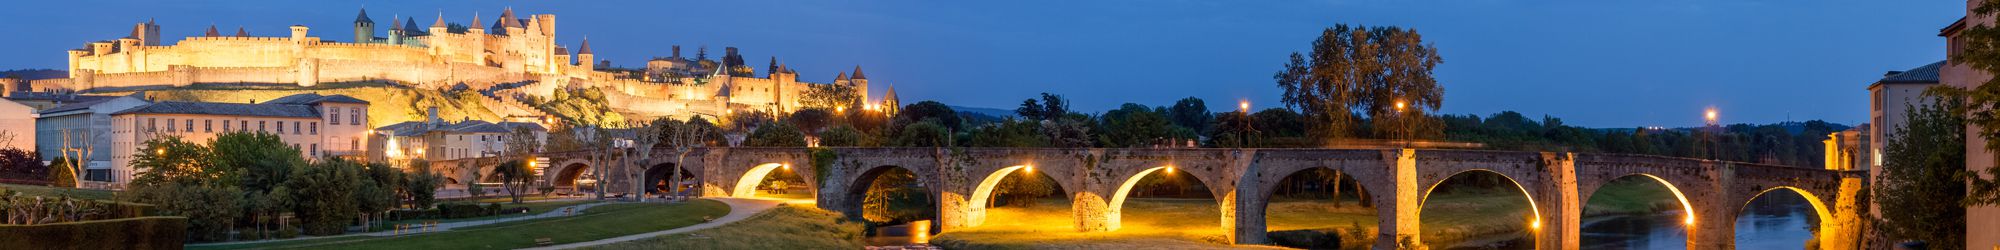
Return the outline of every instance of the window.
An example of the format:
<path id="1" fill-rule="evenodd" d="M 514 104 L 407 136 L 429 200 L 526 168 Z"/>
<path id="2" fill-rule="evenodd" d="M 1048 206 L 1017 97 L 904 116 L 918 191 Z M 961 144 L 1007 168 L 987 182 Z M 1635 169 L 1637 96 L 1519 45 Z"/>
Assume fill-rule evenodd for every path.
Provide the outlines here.
<path id="1" fill-rule="evenodd" d="M 311 135 L 318 135 L 317 131 L 317 127 L 318 123 L 316 122 L 311 122 L 309 125 Z"/>
<path id="2" fill-rule="evenodd" d="M 285 131 L 285 121 L 276 121 L 276 132 L 281 135 L 286 132 Z"/>
<path id="3" fill-rule="evenodd" d="M 267 121 L 258 121 L 258 131 L 260 132 L 264 132 L 268 131 L 266 127 L 266 125 Z"/>
<path id="4" fill-rule="evenodd" d="M 230 132 L 231 130 L 231 124 L 227 122 L 227 120 L 226 119 L 223 123 L 222 121 L 222 130 L 225 132 Z"/>
<path id="5" fill-rule="evenodd" d="M 320 155 L 319 150 L 316 143 L 312 144 L 309 144 L 310 149 L 309 153 L 310 152 L 315 156 Z"/>
<path id="6" fill-rule="evenodd" d="M 330 113 L 331 113 L 330 120 L 330 125 L 340 125 L 340 109 L 338 108 L 329 107 Z"/>
<path id="7" fill-rule="evenodd" d="M 304 132 L 300 129 L 301 127 L 301 122 L 293 122 L 292 125 L 293 125 L 292 130 L 295 135 L 301 134 Z"/>
<path id="8" fill-rule="evenodd" d="M 245 121 L 239 121 L 239 130 L 247 131 L 250 128 L 247 120 L 243 120 Z"/>
<path id="9" fill-rule="evenodd" d="M 213 133 L 213 124 L 212 120 L 204 119 L 203 128 L 203 132 L 206 133 Z"/>
<path id="10" fill-rule="evenodd" d="M 169 118 L 166 123 L 166 131 L 170 133 L 172 132 L 176 132 L 177 131 L 175 125 L 175 119 Z"/>
<path id="11" fill-rule="evenodd" d="M 356 152 L 360 151 L 359 149 L 360 143 L 358 138 L 353 138 L 355 139 L 351 139 L 350 146 L 350 151 L 354 151 Z"/>
<path id="12" fill-rule="evenodd" d="M 356 125 L 362 125 L 363 121 L 361 117 L 361 111 L 357 108 L 350 108 L 349 112 L 351 124 Z"/>
<path id="13" fill-rule="evenodd" d="M 186 119 L 185 121 L 184 132 L 193 132 L 194 130 L 194 126 L 193 119 Z"/>

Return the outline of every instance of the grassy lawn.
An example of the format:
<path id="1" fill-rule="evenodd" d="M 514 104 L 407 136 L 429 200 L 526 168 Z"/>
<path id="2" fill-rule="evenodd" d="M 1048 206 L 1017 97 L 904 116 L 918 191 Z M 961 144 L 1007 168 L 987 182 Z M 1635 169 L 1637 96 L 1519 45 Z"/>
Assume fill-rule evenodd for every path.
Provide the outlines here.
<path id="1" fill-rule="evenodd" d="M 527 213 L 494 215 L 495 216 L 449 219 L 422 219 L 387 221 L 382 228 L 375 228 L 370 231 L 379 231 L 389 229 L 398 224 L 413 224 L 432 221 L 440 223 L 447 223 L 465 221 L 500 219 L 536 215 L 551 211 L 563 207 L 597 202 L 596 201 L 584 201 L 539 202 L 518 204 L 504 203 L 500 203 L 503 208 L 511 208 L 522 207 L 530 209 Z"/>
<path id="2" fill-rule="evenodd" d="M 20 192 L 25 195 L 33 196 L 56 197 L 60 195 L 66 194 L 74 198 L 101 200 L 112 200 L 115 194 L 115 191 L 105 190 L 81 189 L 52 187 L 9 184 L 0 184 L 0 189 Z"/>
<path id="3" fill-rule="evenodd" d="M 481 204 L 490 203 L 508 203 L 512 201 L 512 199 L 504 194 L 504 190 L 497 198 L 489 195 L 477 198 L 463 197 L 444 199 L 439 199 L 439 202 L 462 201 L 474 201 Z M 546 200 L 570 198 L 574 198 L 575 197 L 532 195 L 523 195 L 521 199 L 525 202 L 532 202 Z"/>
<path id="4" fill-rule="evenodd" d="M 864 226 L 859 223 L 846 221 L 840 213 L 807 206 L 780 206 L 742 221 L 719 227 L 678 234 L 588 248 L 584 249 L 661 249 L 665 248 L 684 249 L 859 249 L 863 247 L 862 241 Z"/>
<path id="5" fill-rule="evenodd" d="M 1150 199 L 1134 198 L 1127 201 L 1122 211 L 1121 228 L 1113 232 L 1084 233 L 1075 231 L 1070 202 L 1062 199 L 1044 199 L 1029 208 L 1005 207 L 988 209 L 987 218 L 982 226 L 943 233 L 932 240 L 933 244 L 953 249 L 1222 249 L 1262 248 L 1258 246 L 1232 246 L 1225 243 L 1220 227 L 1219 212 L 1214 201 L 1207 199 Z"/>
<path id="6" fill-rule="evenodd" d="M 585 215 L 521 221 L 463 228 L 447 232 L 395 237 L 348 237 L 344 238 L 204 247 L 190 247 L 190 249 L 512 249 L 534 246 L 537 238 L 550 238 L 558 244 L 580 242 L 676 228 L 701 223 L 704 217 L 715 218 L 729 213 L 728 205 L 708 199 L 678 204 L 634 203 L 603 205 L 590 209 Z"/>

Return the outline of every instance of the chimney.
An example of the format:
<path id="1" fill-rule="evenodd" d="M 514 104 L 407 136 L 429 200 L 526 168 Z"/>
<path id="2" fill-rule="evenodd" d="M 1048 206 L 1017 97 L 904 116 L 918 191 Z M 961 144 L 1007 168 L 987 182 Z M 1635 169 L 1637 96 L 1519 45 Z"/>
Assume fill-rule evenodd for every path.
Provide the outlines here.
<path id="1" fill-rule="evenodd" d="M 427 123 L 432 126 L 440 125 L 443 122 L 439 116 L 438 107 L 429 107 L 427 110 L 427 119 L 428 117 Z"/>

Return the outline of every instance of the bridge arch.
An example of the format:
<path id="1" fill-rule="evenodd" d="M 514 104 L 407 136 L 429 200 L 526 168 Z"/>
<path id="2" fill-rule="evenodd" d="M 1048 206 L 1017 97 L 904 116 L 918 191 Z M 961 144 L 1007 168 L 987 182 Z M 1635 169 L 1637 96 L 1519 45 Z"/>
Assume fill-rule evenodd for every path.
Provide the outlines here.
<path id="1" fill-rule="evenodd" d="M 584 188 L 576 183 L 587 173 L 594 172 L 588 161 L 578 160 L 570 160 L 560 163 L 554 164 L 549 168 L 544 170 L 547 183 L 561 190 L 576 191 L 580 191 Z"/>
<path id="2" fill-rule="evenodd" d="M 1629 178 L 1638 178 L 1644 180 L 1649 180 L 1662 186 L 1675 197 L 1675 203 L 1679 205 L 1683 214 L 1682 223 L 1686 225 L 1690 225 L 1695 224 L 1697 215 L 1694 207 L 1690 201 L 1687 194 L 1681 190 L 1681 187 L 1661 176 L 1649 173 L 1633 173 L 1615 177 L 1606 180 L 1615 180 Z M 1594 195 L 1597 190 L 1603 189 L 1603 185 L 1599 185 L 1589 192 Z M 1584 204 L 1589 204 L 1589 198 L 1584 198 L 1578 201 Z"/>
<path id="3" fill-rule="evenodd" d="M 919 167 L 909 167 L 898 165 L 876 165 L 878 166 L 857 169 L 858 173 L 847 179 L 849 184 L 839 195 L 849 202 L 845 207 L 839 208 L 855 218 L 866 218 L 866 209 L 867 197 L 870 190 L 884 175 L 894 171 L 905 171 L 912 175 L 914 184 L 924 189 L 923 198 L 930 204 L 928 213 L 934 220 L 943 215 L 938 193 L 942 188 L 930 170 Z M 931 227 L 932 233 L 941 232 L 942 227 Z M 826 197 L 826 194 L 822 194 L 818 197 Z"/>
<path id="4" fill-rule="evenodd" d="M 1033 164 L 1023 164 L 1000 168 L 988 174 L 978 182 L 974 188 L 966 207 L 968 212 L 965 225 L 969 227 L 982 225 L 985 220 L 988 204 L 993 202 L 994 194 L 1000 183 L 1016 173 L 1028 174 L 1019 178 L 1034 178 L 1041 177 L 1036 175 L 1047 176 L 1047 171 L 1038 170 Z M 1064 182 L 1059 180 L 1051 182 L 1058 190 L 1064 192 L 1064 197 L 1068 197 L 1067 192 L 1073 189 Z"/>
<path id="5" fill-rule="evenodd" d="M 671 183 L 667 180 L 673 178 L 672 173 L 677 166 L 680 172 L 680 177 L 684 180 L 691 179 L 696 183 L 701 183 L 705 177 L 695 173 L 702 173 L 698 167 L 686 165 L 680 165 L 673 162 L 661 162 L 652 165 L 644 170 L 642 180 L 639 184 L 644 188 L 645 192 L 650 194 L 655 193 L 665 192 Z M 683 188 L 682 191 L 695 192 L 701 192 L 699 187 Z"/>
<path id="6" fill-rule="evenodd" d="M 1540 229 L 1546 221 L 1542 216 L 1541 204 L 1537 204 L 1534 193 L 1529 190 L 1521 181 L 1514 176 L 1510 176 L 1502 172 L 1484 168 L 1474 168 L 1460 171 L 1453 173 L 1428 184 L 1419 197 L 1417 207 L 1420 211 L 1426 205 L 1434 190 L 1439 186 L 1452 178 L 1467 174 L 1479 172 L 1490 173 L 1501 177 L 1523 194 L 1522 198 L 1527 201 L 1531 212 L 1530 229 Z"/>
<path id="7" fill-rule="evenodd" d="M 750 198 L 755 197 L 756 189 L 760 182 L 773 172 L 778 170 L 791 168 L 790 164 L 778 163 L 763 163 L 749 169 L 736 180 L 734 185 L 729 193 L 730 197 L 743 198 Z"/>
<path id="8" fill-rule="evenodd" d="M 1155 167 L 1145 168 L 1123 178 L 1106 204 L 1105 220 L 1103 225 L 1105 231 L 1116 231 L 1121 228 L 1123 205 L 1130 195 L 1133 188 L 1143 179 L 1152 174 L 1175 174 L 1179 172 L 1190 175 L 1204 186 L 1203 190 L 1208 191 L 1212 198 L 1217 200 L 1217 204 L 1221 205 L 1219 200 L 1224 198 L 1223 194 L 1218 193 L 1215 186 L 1220 184 L 1212 174 L 1199 173 L 1199 168 L 1192 169 L 1179 167 L 1171 164 L 1165 164 Z M 1229 218 L 1220 218 L 1225 220 Z"/>

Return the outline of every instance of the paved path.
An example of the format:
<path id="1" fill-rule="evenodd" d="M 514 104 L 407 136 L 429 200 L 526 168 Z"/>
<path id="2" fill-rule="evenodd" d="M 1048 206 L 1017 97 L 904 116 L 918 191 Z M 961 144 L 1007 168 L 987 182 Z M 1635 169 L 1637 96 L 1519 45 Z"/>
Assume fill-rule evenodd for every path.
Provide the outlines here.
<path id="1" fill-rule="evenodd" d="M 610 204 L 609 202 L 596 202 L 556 208 L 544 213 L 535 215 L 483 220 L 464 221 L 445 223 L 439 223 L 435 229 L 418 232 L 404 232 L 400 235 L 431 233 L 447 231 L 457 228 L 525 220 L 559 217 L 583 214 L 586 209 L 599 205 Z M 239 241 L 193 244 L 189 244 L 185 246 L 210 246 L 265 243 L 287 241 L 364 236 L 397 236 L 396 232 L 391 230 L 368 233 L 356 233 L 328 236 L 306 236 L 287 239 L 280 239 L 249 241 Z M 565 200 L 546 200 L 536 202 L 567 201 Z M 565 213 L 565 210 L 570 210 L 570 213 Z"/>
<path id="2" fill-rule="evenodd" d="M 707 198 L 722 202 L 730 206 L 730 212 L 726 215 L 709 222 L 661 231 L 622 236 L 592 241 L 533 248 L 525 248 L 532 250 L 542 250 L 565 249 L 602 245 L 621 242 L 645 239 L 667 235 L 684 233 L 721 226 L 746 219 L 751 216 L 775 207 L 780 203 L 805 204 L 810 204 L 812 200 L 786 200 L 764 199 L 726 198 Z"/>

